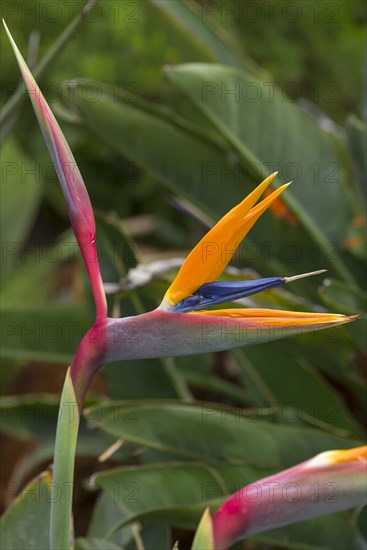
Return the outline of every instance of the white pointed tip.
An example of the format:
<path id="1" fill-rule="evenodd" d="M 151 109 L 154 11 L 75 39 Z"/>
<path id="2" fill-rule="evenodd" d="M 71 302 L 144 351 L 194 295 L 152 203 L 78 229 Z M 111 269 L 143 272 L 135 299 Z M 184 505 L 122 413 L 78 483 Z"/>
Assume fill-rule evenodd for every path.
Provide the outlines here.
<path id="1" fill-rule="evenodd" d="M 2 22 L 8 37 L 11 45 L 17 56 L 17 47 L 12 36 L 8 27 L 3 17 Z"/>
<path id="2" fill-rule="evenodd" d="M 289 277 L 285 277 L 284 279 L 286 284 L 287 283 L 292 282 L 297 280 L 324 273 L 328 270 L 325 269 L 321 269 L 316 271 L 305 273 Z"/>
<path id="3" fill-rule="evenodd" d="M 278 171 L 271 173 L 264 181 L 265 183 L 266 181 L 269 186 L 273 181 L 274 181 L 278 173 Z"/>

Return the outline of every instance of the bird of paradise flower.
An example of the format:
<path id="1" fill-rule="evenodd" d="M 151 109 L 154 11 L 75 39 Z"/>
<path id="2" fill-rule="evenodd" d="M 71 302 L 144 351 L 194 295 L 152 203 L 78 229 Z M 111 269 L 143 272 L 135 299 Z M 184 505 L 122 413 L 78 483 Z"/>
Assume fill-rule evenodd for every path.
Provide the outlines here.
<path id="1" fill-rule="evenodd" d="M 312 313 L 253 308 L 204 309 L 222 303 L 228 302 L 285 284 L 299 278 L 319 273 L 324 270 L 291 277 L 272 277 L 252 281 L 220 282 L 216 281 L 225 269 L 237 247 L 258 219 L 290 185 L 284 185 L 269 193 L 269 188 L 277 173 L 270 175 L 239 204 L 227 213 L 203 238 L 190 253 L 166 293 L 159 307 L 153 311 L 132 317 L 108 318 L 107 305 L 96 249 L 96 227 L 92 206 L 84 183 L 71 151 L 59 126 L 4 22 L 5 28 L 15 54 L 40 126 L 56 170 L 67 205 L 71 224 L 83 257 L 96 305 L 96 319 L 94 325 L 81 341 L 67 376 L 61 401 L 73 397 L 81 411 L 85 395 L 94 374 L 101 365 L 123 359 L 174 356 L 219 351 L 249 344 L 262 343 L 292 335 L 331 327 L 355 320 L 359 316 L 347 316 L 331 313 Z M 265 521 L 269 503 L 259 504 L 255 509 L 240 499 L 241 506 L 237 506 L 239 496 L 236 492 L 217 512 L 212 521 L 207 513 L 205 519 L 210 549 L 224 549 L 247 532 L 254 532 L 292 521 L 289 507 L 272 522 Z M 60 417 L 56 437 L 53 479 L 66 483 L 72 481 L 77 428 L 73 432 L 68 445 L 73 452 L 66 453 L 63 444 L 69 426 L 62 425 Z M 70 547 L 71 504 L 70 499 L 52 499 L 51 512 L 51 548 Z M 360 474 L 361 468 L 353 468 L 363 454 L 360 449 L 348 451 L 334 451 L 334 459 L 327 464 L 352 464 L 351 470 Z M 356 505 L 361 501 L 360 494 L 349 490 L 347 483 L 346 497 L 339 509 Z M 308 468 L 301 465 L 273 477 L 279 478 L 303 471 Z M 297 519 L 329 512 L 315 511 L 299 512 Z M 316 457 L 303 464 L 319 464 L 320 460 Z M 343 475 L 343 469 L 337 469 L 337 474 Z M 256 204 L 264 193 L 266 198 Z"/>

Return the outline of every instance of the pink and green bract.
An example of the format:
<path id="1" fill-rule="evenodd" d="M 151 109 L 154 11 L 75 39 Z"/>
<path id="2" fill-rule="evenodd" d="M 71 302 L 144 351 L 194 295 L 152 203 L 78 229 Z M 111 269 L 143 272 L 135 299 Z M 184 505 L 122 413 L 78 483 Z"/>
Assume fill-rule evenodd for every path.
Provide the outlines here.
<path id="1" fill-rule="evenodd" d="M 262 531 L 350 508 L 361 506 L 367 503 L 366 481 L 367 475 L 367 446 L 337 451 L 326 451 L 300 464 L 269 477 L 257 481 L 243 488 L 234 494 L 219 507 L 212 520 L 215 550 L 226 550 L 236 541 L 242 538 Z"/>

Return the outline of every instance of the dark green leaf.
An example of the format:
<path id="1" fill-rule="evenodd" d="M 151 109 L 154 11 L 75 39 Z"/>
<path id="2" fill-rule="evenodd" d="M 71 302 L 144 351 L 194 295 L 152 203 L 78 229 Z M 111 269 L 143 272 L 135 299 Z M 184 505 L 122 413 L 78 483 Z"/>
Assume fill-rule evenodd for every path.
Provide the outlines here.
<path id="1" fill-rule="evenodd" d="M 249 539 L 264 544 L 268 544 L 291 550 L 326 550 L 331 549 L 344 550 L 347 548 L 351 550 L 364 550 L 365 546 L 358 533 L 352 513 L 347 511 L 316 518 L 259 534 Z"/>
<path id="2" fill-rule="evenodd" d="M 185 405 L 181 403 L 160 403 L 139 401 L 135 403 L 116 403 L 99 407 L 97 412 L 92 408 L 89 414 L 93 414 L 102 430 L 118 438 L 161 451 L 174 453 L 189 460 L 216 460 L 228 463 L 261 465 L 280 469 L 291 466 L 325 450 L 351 447 L 359 445 L 356 441 L 335 436 L 320 430 L 287 425 L 279 425 L 266 422 L 253 410 L 230 408 L 219 404 L 199 403 L 192 405 Z"/>
<path id="3" fill-rule="evenodd" d="M 235 490 L 260 477 L 265 472 L 248 466 L 247 467 L 229 466 L 224 467 L 201 464 L 173 463 L 163 463 L 149 466 L 134 466 L 115 469 L 95 474 L 93 479 L 95 483 L 108 493 L 125 513 L 126 517 L 121 523 L 127 524 L 136 519 L 145 517 L 158 523 L 160 519 L 185 528 L 195 528 L 203 510 L 207 506 L 218 506 L 223 496 L 227 496 Z"/>

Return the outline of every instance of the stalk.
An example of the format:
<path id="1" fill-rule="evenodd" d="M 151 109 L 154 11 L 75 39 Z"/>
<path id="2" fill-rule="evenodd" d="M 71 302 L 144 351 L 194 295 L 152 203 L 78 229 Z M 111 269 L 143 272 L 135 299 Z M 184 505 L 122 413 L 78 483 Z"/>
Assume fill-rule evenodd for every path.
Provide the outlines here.
<path id="1" fill-rule="evenodd" d="M 76 452 L 77 437 L 80 419 L 80 413 L 77 399 L 71 377 L 69 368 L 67 372 L 61 397 L 59 413 L 57 425 L 54 456 L 51 503 L 50 534 L 50 546 L 51 550 L 62 550 L 69 549 L 71 545 L 71 528 L 73 493 L 75 456 Z"/>

